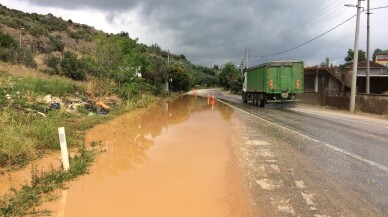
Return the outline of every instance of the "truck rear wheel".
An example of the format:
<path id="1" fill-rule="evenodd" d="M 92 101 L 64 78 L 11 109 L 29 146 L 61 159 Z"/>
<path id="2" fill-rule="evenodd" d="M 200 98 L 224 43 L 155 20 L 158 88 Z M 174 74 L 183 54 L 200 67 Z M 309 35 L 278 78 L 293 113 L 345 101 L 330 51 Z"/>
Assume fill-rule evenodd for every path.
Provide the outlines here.
<path id="1" fill-rule="evenodd" d="M 242 99 L 244 103 L 247 103 L 247 97 L 245 92 L 243 90 L 242 95 Z"/>
<path id="2" fill-rule="evenodd" d="M 258 103 L 259 95 L 258 93 L 253 93 L 252 96 L 252 104 L 256 106 L 257 106 L 259 102 Z"/>
<path id="3" fill-rule="evenodd" d="M 260 107 L 264 107 L 265 103 L 265 101 L 266 100 L 262 99 L 260 101 Z"/>
<path id="4" fill-rule="evenodd" d="M 264 107 L 265 103 L 265 99 L 264 94 L 260 94 L 259 101 L 259 105 L 260 107 Z"/>

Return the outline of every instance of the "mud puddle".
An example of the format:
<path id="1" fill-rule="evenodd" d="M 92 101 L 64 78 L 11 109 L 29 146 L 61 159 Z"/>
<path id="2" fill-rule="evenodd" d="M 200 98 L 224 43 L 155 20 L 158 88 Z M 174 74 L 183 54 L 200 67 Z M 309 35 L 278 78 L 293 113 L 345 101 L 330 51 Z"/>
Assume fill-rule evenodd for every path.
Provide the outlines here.
<path id="1" fill-rule="evenodd" d="M 124 115 L 106 124 L 97 126 L 87 133 L 87 143 L 94 141 L 101 141 L 106 147 L 107 152 L 100 156 L 92 167 L 89 175 L 84 176 L 73 182 L 68 190 L 64 190 L 57 201 L 46 204 L 43 208 L 53 211 L 52 216 L 84 217 L 111 216 L 164 217 L 199 217 L 248 216 L 248 201 L 243 189 L 242 178 L 229 141 L 232 134 L 229 121 L 234 111 L 218 102 L 214 107 L 214 111 L 204 98 L 189 96 L 185 96 L 172 102 L 164 102 L 145 110 Z"/>

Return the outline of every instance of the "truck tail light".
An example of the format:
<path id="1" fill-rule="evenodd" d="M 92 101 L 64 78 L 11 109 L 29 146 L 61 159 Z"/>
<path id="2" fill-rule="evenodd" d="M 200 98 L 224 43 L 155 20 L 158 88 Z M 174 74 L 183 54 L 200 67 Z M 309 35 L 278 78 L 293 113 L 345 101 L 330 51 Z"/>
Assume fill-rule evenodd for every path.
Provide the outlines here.
<path id="1" fill-rule="evenodd" d="M 273 80 L 270 80 L 269 85 L 272 90 L 273 88 Z"/>
<path id="2" fill-rule="evenodd" d="M 299 78 L 296 82 L 296 89 L 299 89 L 300 87 L 300 82 Z"/>

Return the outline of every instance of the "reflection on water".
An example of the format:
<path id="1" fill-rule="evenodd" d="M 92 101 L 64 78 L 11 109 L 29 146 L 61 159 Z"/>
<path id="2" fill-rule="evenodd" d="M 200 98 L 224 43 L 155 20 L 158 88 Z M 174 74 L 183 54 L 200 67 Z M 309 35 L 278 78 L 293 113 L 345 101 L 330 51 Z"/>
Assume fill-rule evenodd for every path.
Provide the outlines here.
<path id="1" fill-rule="evenodd" d="M 245 208 L 235 206 L 245 199 L 238 181 L 239 177 L 233 177 L 233 182 L 226 180 L 230 171 L 235 169 L 235 162 L 231 160 L 231 148 L 228 144 L 228 140 L 231 134 L 229 121 L 234 110 L 216 101 L 213 112 L 205 97 L 183 96 L 173 102 L 163 101 L 145 110 L 127 114 L 113 120 L 106 124 L 95 127 L 87 135 L 87 142 L 102 140 L 107 150 L 91 168 L 91 174 L 83 177 L 76 181 L 62 198 L 67 202 L 62 216 L 130 216 L 143 217 L 153 216 L 164 217 L 183 216 L 187 217 L 196 216 L 228 216 L 233 211 L 245 216 L 246 212 Z M 56 217 L 61 214 L 57 206 L 53 206 Z M 233 200 L 227 196 L 233 195 Z"/>

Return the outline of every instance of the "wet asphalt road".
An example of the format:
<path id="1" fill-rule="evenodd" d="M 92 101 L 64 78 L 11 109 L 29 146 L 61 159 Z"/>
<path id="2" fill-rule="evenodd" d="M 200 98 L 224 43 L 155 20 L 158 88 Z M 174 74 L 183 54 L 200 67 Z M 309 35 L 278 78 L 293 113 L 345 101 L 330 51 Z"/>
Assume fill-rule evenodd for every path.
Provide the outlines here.
<path id="1" fill-rule="evenodd" d="M 252 195 L 252 204 L 257 207 L 257 216 L 388 216 L 388 120 L 370 118 L 338 112 L 299 107 L 288 109 L 270 109 L 256 107 L 250 104 L 243 104 L 239 96 L 235 96 L 216 90 L 211 90 L 217 99 L 230 105 L 235 108 L 237 118 L 235 126 L 239 126 L 241 133 L 240 140 L 236 143 L 241 152 L 241 164 L 246 168 L 248 187 Z M 198 93 L 206 96 L 206 90 Z"/>

